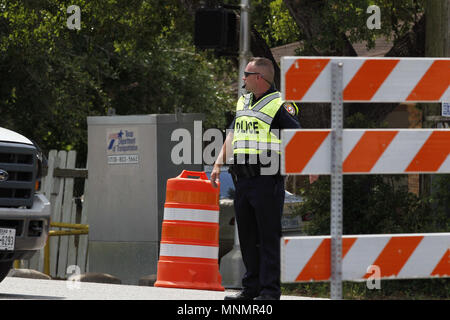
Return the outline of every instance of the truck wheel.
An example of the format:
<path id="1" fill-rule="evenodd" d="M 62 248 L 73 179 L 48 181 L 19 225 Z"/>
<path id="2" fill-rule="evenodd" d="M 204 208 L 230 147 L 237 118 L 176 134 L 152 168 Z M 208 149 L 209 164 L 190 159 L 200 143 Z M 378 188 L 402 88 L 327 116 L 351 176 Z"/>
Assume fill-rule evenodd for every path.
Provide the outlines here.
<path id="1" fill-rule="evenodd" d="M 4 262 L 0 262 L 0 282 L 6 277 L 10 270 L 13 266 L 13 261 L 2 261 Z"/>

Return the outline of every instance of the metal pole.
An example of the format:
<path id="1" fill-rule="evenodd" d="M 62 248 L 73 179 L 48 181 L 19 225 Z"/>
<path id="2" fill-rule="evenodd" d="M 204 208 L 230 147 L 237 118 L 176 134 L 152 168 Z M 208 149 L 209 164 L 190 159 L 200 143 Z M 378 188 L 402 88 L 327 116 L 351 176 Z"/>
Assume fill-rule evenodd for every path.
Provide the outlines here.
<path id="1" fill-rule="evenodd" d="M 343 87 L 343 62 L 332 62 L 331 91 L 332 96 L 331 109 L 331 136 L 332 140 L 331 147 L 331 219 L 330 227 L 331 235 L 331 278 L 330 295 L 331 299 L 342 299 L 342 229 L 343 217 L 342 213 L 343 209 L 343 186 L 342 163 L 342 159 L 343 141 L 342 137 L 343 127 L 343 99 L 342 95 Z"/>
<path id="2" fill-rule="evenodd" d="M 222 275 L 222 283 L 225 288 L 242 288 L 242 279 L 245 273 L 245 267 L 243 263 L 239 240 L 237 222 L 235 218 L 234 239 L 234 245 L 232 250 L 222 257 L 220 264 L 220 271 Z M 240 9 L 241 7 L 240 26 L 239 62 L 239 68 L 238 81 L 239 85 L 238 92 L 238 99 L 244 94 L 246 93 L 244 88 L 241 88 L 244 84 L 243 78 L 245 69 L 250 55 L 250 21 L 249 12 L 250 8 L 249 4 L 249 0 L 241 0 Z M 232 156 L 231 160 L 227 158 L 227 163 L 233 163 L 234 159 Z"/>
<path id="3" fill-rule="evenodd" d="M 239 81 L 238 98 L 245 93 L 245 89 L 241 88 L 244 84 L 243 78 L 245 69 L 248 63 L 249 57 L 251 56 L 250 47 L 250 0 L 242 0 L 240 5 L 241 9 L 240 20 L 240 34 L 239 57 Z"/>
<path id="4" fill-rule="evenodd" d="M 250 0 L 241 0 L 240 30 L 240 34 L 239 67 L 239 79 L 238 100 L 241 95 L 245 94 L 246 92 L 244 88 L 242 88 L 244 84 L 243 78 L 245 69 L 248 63 L 249 58 L 251 54 L 250 51 Z M 235 228 L 234 245 L 240 250 L 237 225 L 237 221 L 235 219 Z"/>
<path id="5" fill-rule="evenodd" d="M 239 67 L 239 79 L 238 99 L 244 94 L 246 93 L 245 88 L 242 88 L 244 84 L 243 78 L 245 69 L 248 63 L 249 57 L 251 56 L 250 49 L 250 0 L 241 0 L 240 30 L 240 34 Z M 240 251 L 240 246 L 238 232 L 237 220 L 235 219 L 234 246 L 234 249 Z M 243 274 L 239 276 L 243 277 Z M 240 260 L 242 261 L 242 257 Z M 241 271 L 245 272 L 244 270 Z"/>

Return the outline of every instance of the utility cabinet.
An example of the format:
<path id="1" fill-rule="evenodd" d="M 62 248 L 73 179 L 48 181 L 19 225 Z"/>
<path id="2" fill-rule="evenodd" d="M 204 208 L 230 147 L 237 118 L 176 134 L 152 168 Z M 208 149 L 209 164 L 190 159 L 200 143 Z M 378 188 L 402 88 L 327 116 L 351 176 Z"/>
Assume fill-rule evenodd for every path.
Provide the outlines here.
<path id="1" fill-rule="evenodd" d="M 194 140 L 202 138 L 194 136 L 194 122 L 204 120 L 204 114 L 173 114 L 88 117 L 88 158 L 87 165 L 89 170 L 87 199 L 89 231 L 88 266 L 89 272 L 107 273 L 116 276 L 125 284 L 137 284 L 140 278 L 147 275 L 156 274 L 162 221 L 164 208 L 166 185 L 168 179 L 179 175 L 184 170 L 202 171 L 203 164 L 174 164 L 171 158 L 172 148 L 180 142 L 171 140 L 172 131 L 182 128 L 188 130 L 192 138 L 191 154 L 194 154 Z"/>

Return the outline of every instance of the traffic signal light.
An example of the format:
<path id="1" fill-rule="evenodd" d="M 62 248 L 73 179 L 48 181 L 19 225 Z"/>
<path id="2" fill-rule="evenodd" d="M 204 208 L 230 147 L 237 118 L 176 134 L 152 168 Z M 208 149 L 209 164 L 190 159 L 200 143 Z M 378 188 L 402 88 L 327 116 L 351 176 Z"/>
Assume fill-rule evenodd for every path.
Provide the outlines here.
<path id="1" fill-rule="evenodd" d="M 215 49 L 221 51 L 237 51 L 237 21 L 235 13 L 231 10 L 220 8 L 203 8 L 196 11 L 195 20 L 195 27 L 194 42 L 195 46 L 201 49 Z"/>

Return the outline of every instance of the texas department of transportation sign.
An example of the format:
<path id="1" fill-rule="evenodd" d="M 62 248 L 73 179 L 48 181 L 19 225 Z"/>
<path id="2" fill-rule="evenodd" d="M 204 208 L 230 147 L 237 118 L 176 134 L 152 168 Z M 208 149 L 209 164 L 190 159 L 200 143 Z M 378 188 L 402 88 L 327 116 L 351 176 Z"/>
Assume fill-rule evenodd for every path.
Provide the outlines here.
<path id="1" fill-rule="evenodd" d="M 139 163 L 139 152 L 137 132 L 137 128 L 120 128 L 116 129 L 111 129 L 107 130 L 106 142 L 107 154 L 107 164 L 135 164 Z"/>

